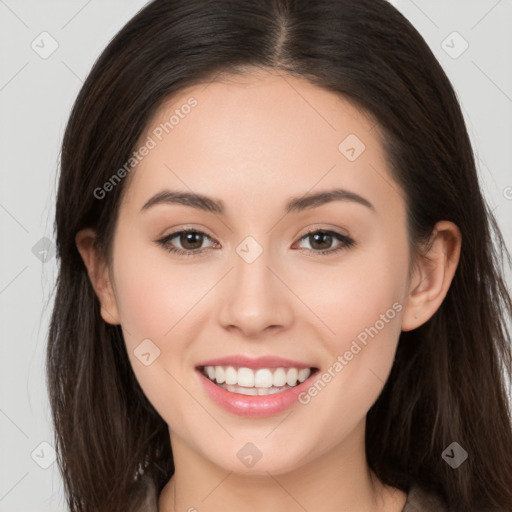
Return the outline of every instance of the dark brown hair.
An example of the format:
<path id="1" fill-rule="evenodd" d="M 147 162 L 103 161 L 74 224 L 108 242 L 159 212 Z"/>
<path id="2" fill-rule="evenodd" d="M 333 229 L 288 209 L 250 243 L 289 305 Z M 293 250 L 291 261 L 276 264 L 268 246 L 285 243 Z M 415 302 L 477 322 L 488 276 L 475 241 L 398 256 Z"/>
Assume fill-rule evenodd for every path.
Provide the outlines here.
<path id="1" fill-rule="evenodd" d="M 394 366 L 382 392 L 367 416 L 366 446 L 368 464 L 382 482 L 407 491 L 412 482 L 439 493 L 453 510 L 512 510 L 512 427 L 505 382 L 512 369 L 510 338 L 506 321 L 512 317 L 512 302 L 503 277 L 504 254 L 511 261 L 498 226 L 481 193 L 473 152 L 457 97 L 447 77 L 418 31 L 385 0 L 155 0 L 143 8 L 111 41 L 93 67 L 73 107 L 63 139 L 55 224 L 59 271 L 47 350 L 47 377 L 59 463 L 70 511 L 126 511 L 139 504 L 143 473 L 161 490 L 175 472 L 167 425 L 140 389 L 128 359 L 120 327 L 110 325 L 101 320 L 99 303 L 75 244 L 75 233 L 88 226 L 97 232 L 98 248 L 108 257 L 125 179 L 100 200 L 94 194 L 128 159 L 148 122 L 165 100 L 185 87 L 216 79 L 217 73 L 242 73 L 252 68 L 280 69 L 340 95 L 375 118 L 384 136 L 384 148 L 392 175 L 404 192 L 407 207 L 409 240 L 416 253 L 438 220 L 454 221 L 463 235 L 460 262 L 445 300 L 431 319 L 415 330 L 401 333 Z M 466 462 L 453 470 L 440 455 L 455 440 L 470 454 Z"/>

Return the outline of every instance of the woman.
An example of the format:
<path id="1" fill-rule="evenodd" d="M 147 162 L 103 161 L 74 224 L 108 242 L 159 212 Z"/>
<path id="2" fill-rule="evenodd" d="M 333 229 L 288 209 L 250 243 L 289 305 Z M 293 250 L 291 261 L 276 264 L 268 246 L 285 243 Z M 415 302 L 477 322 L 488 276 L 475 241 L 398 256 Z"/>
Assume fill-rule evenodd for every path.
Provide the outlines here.
<path id="1" fill-rule="evenodd" d="M 512 365 L 507 327 L 512 305 L 500 268 L 504 242 L 480 190 L 471 145 L 453 88 L 421 36 L 397 10 L 382 0 L 270 1 L 154 1 L 141 10 L 113 39 L 94 66 L 77 99 L 64 136 L 56 216 L 56 234 L 60 266 L 48 348 L 48 382 L 60 464 L 70 510 L 201 510 L 324 510 L 329 511 L 508 510 L 512 509 L 512 430 L 505 383 Z"/>

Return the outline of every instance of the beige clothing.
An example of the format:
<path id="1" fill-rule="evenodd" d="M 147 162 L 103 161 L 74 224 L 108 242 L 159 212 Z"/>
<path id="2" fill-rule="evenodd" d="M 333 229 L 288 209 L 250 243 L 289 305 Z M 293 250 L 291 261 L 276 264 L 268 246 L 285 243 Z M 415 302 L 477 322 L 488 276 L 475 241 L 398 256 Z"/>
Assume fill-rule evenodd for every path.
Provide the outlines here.
<path id="1" fill-rule="evenodd" d="M 446 504 L 440 498 L 440 497 L 426 492 L 420 487 L 416 485 L 412 485 L 407 496 L 407 500 L 401 512 L 447 512 L 448 510 Z"/>

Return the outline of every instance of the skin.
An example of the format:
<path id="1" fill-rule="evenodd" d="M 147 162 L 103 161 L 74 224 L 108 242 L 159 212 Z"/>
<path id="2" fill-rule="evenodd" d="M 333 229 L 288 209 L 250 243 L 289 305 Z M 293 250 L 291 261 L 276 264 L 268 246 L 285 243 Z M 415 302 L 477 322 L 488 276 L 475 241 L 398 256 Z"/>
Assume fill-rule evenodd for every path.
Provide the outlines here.
<path id="1" fill-rule="evenodd" d="M 112 266 L 108 266 L 94 249 L 94 231 L 85 228 L 75 239 L 101 304 L 102 319 L 109 323 L 122 325 L 127 349 L 135 375 L 151 403 L 167 423 L 177 471 L 159 496 L 159 511 L 240 511 L 401 511 L 406 501 L 405 492 L 383 485 L 367 467 L 364 440 L 367 413 L 379 395 L 391 370 L 400 332 L 416 328 L 431 317 L 443 301 L 458 263 L 461 242 L 459 229 L 448 221 L 437 223 L 428 257 L 411 260 L 407 239 L 404 195 L 389 173 L 375 123 L 346 100 L 299 78 L 260 70 L 185 89 L 161 107 L 148 126 L 139 143 L 193 95 L 199 104 L 131 171 L 113 239 Z M 274 355 L 305 362 L 326 372 L 359 334 L 374 323 L 396 302 L 402 308 L 307 405 L 297 403 L 281 414 L 257 419 L 239 417 L 218 407 L 206 394 L 193 367 L 203 360 L 241 353 L 251 357 Z M 148 198 L 164 189 L 191 191 L 222 199 L 227 210 L 224 216 L 174 204 L 159 204 L 140 212 Z M 352 201 L 333 201 L 305 211 L 285 214 L 284 205 L 289 197 L 342 187 L 370 200 L 375 210 Z M 180 248 L 206 247 L 204 254 L 189 257 L 174 255 L 154 241 L 185 227 L 197 229 L 209 235 L 193 245 L 174 237 L 173 246 Z M 336 253 L 321 255 L 312 252 L 339 247 L 338 240 L 319 242 L 305 235 L 308 228 L 329 229 L 350 237 L 357 243 Z M 350 134 L 355 134 L 367 147 L 354 162 L 349 161 L 337 147 Z M 142 365 L 133 352 L 148 337 L 159 348 L 160 356 L 149 366 Z M 236 454 L 248 441 L 256 445 L 263 456 L 252 468 L 245 468 Z M 235 250 L 250 235 L 264 250 L 250 265 Z"/>

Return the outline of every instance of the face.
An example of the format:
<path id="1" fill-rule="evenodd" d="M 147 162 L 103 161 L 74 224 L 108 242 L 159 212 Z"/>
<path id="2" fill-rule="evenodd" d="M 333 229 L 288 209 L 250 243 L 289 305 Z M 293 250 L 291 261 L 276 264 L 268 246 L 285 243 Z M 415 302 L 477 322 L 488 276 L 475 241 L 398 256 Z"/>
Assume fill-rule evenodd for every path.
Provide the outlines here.
<path id="1" fill-rule="evenodd" d="M 292 76 L 260 72 L 184 89 L 161 108 L 149 124 L 136 149 L 146 144 L 148 151 L 129 176 L 113 241 L 111 282 L 116 295 L 110 315 L 121 323 L 132 367 L 145 394 L 168 425 L 173 446 L 182 443 L 201 458 L 230 471 L 258 474 L 288 472 L 332 451 L 350 453 L 349 438 L 364 430 L 366 414 L 380 393 L 391 369 L 401 327 L 402 305 L 407 295 L 409 259 L 404 199 L 389 173 L 375 123 L 343 98 Z M 174 200 L 168 193 L 200 194 L 214 200 L 209 209 Z M 242 461 L 255 454 L 262 457 L 252 469 Z M 344 191 L 312 200 L 307 197 L 336 190 Z M 210 377 L 224 382 L 213 384 L 201 368 L 210 367 Z"/>

